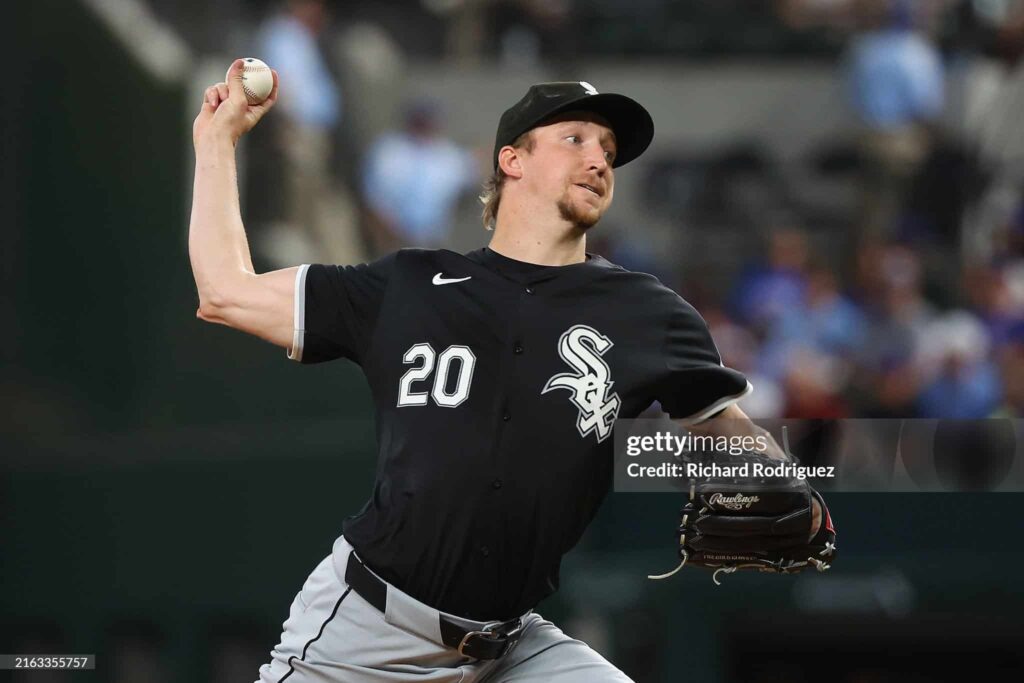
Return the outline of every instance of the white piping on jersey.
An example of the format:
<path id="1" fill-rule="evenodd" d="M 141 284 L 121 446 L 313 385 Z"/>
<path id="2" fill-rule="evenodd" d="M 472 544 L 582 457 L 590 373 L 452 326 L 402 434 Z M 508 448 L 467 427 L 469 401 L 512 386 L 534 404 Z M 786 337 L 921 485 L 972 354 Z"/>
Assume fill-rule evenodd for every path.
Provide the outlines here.
<path id="1" fill-rule="evenodd" d="M 749 394 L 753 391 L 753 386 L 748 380 L 745 388 L 739 393 L 732 396 L 727 396 L 720 399 L 705 409 L 691 416 L 677 420 L 685 426 L 690 426 L 698 424 L 702 422 L 721 410 L 737 402 Z"/>
<path id="2" fill-rule="evenodd" d="M 293 338 L 291 347 L 288 351 L 288 358 L 300 362 L 302 360 L 305 326 L 305 285 L 309 264 L 302 264 L 296 273 L 294 299 L 293 326 Z"/>

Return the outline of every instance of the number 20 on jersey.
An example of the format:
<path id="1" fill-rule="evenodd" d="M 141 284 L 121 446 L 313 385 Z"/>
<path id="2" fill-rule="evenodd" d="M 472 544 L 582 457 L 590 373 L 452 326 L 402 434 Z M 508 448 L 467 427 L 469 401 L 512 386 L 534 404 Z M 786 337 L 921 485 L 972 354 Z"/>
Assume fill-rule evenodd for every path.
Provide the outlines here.
<path id="1" fill-rule="evenodd" d="M 438 355 L 429 343 L 418 343 L 409 348 L 403 356 L 403 364 L 419 366 L 408 369 L 400 380 L 398 407 L 427 405 L 431 398 L 437 406 L 453 408 L 464 402 L 469 396 L 476 359 L 469 346 L 451 345 Z M 458 372 L 454 388 L 448 391 L 450 375 L 454 372 Z M 429 381 L 433 374 L 432 388 L 427 392 L 425 384 Z M 417 392 L 417 384 L 422 388 Z"/>

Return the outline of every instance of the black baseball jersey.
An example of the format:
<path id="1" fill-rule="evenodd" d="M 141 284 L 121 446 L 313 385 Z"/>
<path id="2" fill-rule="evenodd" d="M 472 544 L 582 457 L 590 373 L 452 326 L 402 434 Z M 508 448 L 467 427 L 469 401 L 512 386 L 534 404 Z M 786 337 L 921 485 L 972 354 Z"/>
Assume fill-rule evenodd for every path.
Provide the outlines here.
<path id="1" fill-rule="evenodd" d="M 486 248 L 463 255 L 445 250 L 402 250 L 371 264 L 355 266 L 304 265 L 297 275 L 295 340 L 289 356 L 306 364 L 346 357 L 362 366 L 375 402 L 379 458 L 373 495 L 358 514 L 345 520 L 343 534 L 369 566 L 402 590 L 437 609 L 477 620 L 506 619 L 525 613 L 557 588 L 561 557 L 576 544 L 609 489 L 612 479 L 612 430 L 615 418 L 634 418 L 656 401 L 674 418 L 703 419 L 749 392 L 749 384 L 741 373 L 723 367 L 704 321 L 690 305 L 651 275 L 628 271 L 592 254 L 582 263 L 563 266 L 539 266 L 512 260 Z"/>

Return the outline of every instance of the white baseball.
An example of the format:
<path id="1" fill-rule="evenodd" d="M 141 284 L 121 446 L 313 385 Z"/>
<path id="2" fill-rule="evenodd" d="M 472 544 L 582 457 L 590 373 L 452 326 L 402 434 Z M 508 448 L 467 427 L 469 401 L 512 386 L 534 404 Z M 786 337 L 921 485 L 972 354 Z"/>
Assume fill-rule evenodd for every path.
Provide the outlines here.
<path id="1" fill-rule="evenodd" d="M 254 58 L 243 58 L 244 63 L 242 77 L 243 88 L 249 105 L 258 105 L 267 99 L 273 88 L 273 77 L 270 67 L 261 60 Z M 227 81 L 227 73 L 224 80 Z M 231 72 L 229 67 L 228 74 Z"/>

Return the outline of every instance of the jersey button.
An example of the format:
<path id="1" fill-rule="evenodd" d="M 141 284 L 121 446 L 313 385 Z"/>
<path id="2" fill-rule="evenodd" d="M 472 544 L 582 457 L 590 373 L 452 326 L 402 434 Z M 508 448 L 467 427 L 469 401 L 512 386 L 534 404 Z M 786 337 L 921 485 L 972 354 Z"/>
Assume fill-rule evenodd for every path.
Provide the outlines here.
<path id="1" fill-rule="evenodd" d="M 492 483 L 492 488 L 496 490 L 501 488 L 503 484 L 502 483 L 501 479 L 495 479 Z"/>
<path id="2" fill-rule="evenodd" d="M 509 421 L 511 418 L 511 416 L 508 412 L 504 413 L 502 417 L 503 421 Z"/>
<path id="3" fill-rule="evenodd" d="M 513 353 L 517 355 L 521 354 L 523 353 L 523 349 L 522 345 L 518 343 L 514 345 L 513 349 Z"/>
<path id="4" fill-rule="evenodd" d="M 486 546 L 482 546 L 480 549 L 481 555 L 484 557 L 488 557 L 490 553 L 490 549 Z"/>
<path id="5" fill-rule="evenodd" d="M 534 290 L 530 287 L 527 287 L 525 290 L 526 293 L 530 295 L 534 294 Z"/>

